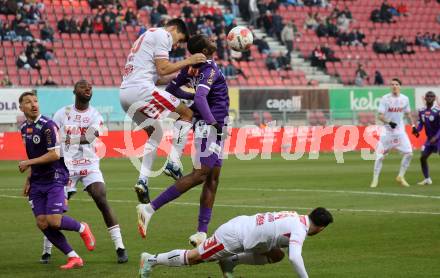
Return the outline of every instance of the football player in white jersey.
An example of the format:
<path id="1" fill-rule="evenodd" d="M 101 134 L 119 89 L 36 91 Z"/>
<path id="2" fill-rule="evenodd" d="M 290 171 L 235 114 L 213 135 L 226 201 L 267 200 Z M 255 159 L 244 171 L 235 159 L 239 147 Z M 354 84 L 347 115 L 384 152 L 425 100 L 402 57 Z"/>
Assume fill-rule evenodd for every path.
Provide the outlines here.
<path id="1" fill-rule="evenodd" d="M 162 138 L 163 133 L 157 120 L 165 119 L 171 112 L 175 112 L 181 116 L 174 124 L 174 134 L 173 147 L 184 149 L 187 134 L 192 127 L 192 111 L 177 98 L 164 90 L 160 90 L 155 86 L 168 84 L 174 76 L 170 76 L 186 66 L 202 63 L 206 61 L 205 55 L 197 53 L 181 61 L 174 63 L 169 61 L 169 53 L 175 45 L 188 41 L 188 32 L 185 23 L 180 19 L 172 19 L 162 28 L 150 28 L 135 41 L 128 57 L 124 70 L 123 79 L 120 89 L 120 98 L 121 106 L 137 125 L 141 126 L 149 135 L 148 141 L 145 145 L 141 169 L 138 182 L 135 186 L 135 190 L 141 203 L 149 203 L 148 178 L 158 147 Z M 178 179 L 182 174 L 178 169 L 168 169 L 173 171 Z"/>
<path id="2" fill-rule="evenodd" d="M 236 265 L 241 264 L 260 265 L 279 262 L 283 259 L 284 253 L 281 248 L 288 248 L 289 259 L 299 277 L 304 278 L 308 276 L 301 253 L 304 240 L 308 235 L 312 236 L 324 230 L 333 220 L 331 213 L 323 207 L 315 208 L 309 215 L 300 215 L 292 211 L 260 213 L 252 216 L 239 216 L 220 226 L 211 237 L 202 242 L 197 248 L 190 250 L 173 250 L 169 252 L 153 255 L 142 252 L 139 271 L 140 277 L 150 277 L 153 268 L 159 265 L 178 267 L 212 261 L 219 261 L 224 277 L 233 277 L 233 270 Z"/>
<path id="3" fill-rule="evenodd" d="M 382 167 L 383 161 L 388 152 L 393 149 L 396 149 L 403 154 L 399 173 L 395 180 L 402 186 L 408 187 L 409 185 L 405 179 L 404 176 L 410 164 L 413 155 L 411 143 L 405 131 L 405 125 L 403 119 L 405 114 L 414 128 L 415 126 L 413 119 L 411 115 L 410 105 L 408 97 L 400 93 L 401 82 L 397 77 L 391 80 L 391 93 L 385 95 L 381 98 L 378 109 L 379 114 L 378 118 L 384 125 L 383 133 L 381 134 L 380 139 L 376 148 L 376 157 L 374 167 L 374 173 L 372 182 L 370 187 L 374 188 L 378 186 L 379 177 Z"/>
<path id="4" fill-rule="evenodd" d="M 69 171 L 69 182 L 66 188 L 69 198 L 76 189 L 77 182 L 82 182 L 84 186 L 84 190 L 88 192 L 95 202 L 97 207 L 101 212 L 111 238 L 114 243 L 117 255 L 117 259 L 118 263 L 124 263 L 128 261 L 128 257 L 122 239 L 120 228 L 117 219 L 108 202 L 106 196 L 106 190 L 103 177 L 99 165 L 100 159 L 96 152 L 95 139 L 101 134 L 103 123 L 103 119 L 100 113 L 93 107 L 89 103 L 92 96 L 92 87 L 90 83 L 85 80 L 79 80 L 74 86 L 75 104 L 66 106 L 57 111 L 52 119 L 60 127 L 61 143 L 61 154 Z M 47 246 L 45 252 L 49 251 Z"/>

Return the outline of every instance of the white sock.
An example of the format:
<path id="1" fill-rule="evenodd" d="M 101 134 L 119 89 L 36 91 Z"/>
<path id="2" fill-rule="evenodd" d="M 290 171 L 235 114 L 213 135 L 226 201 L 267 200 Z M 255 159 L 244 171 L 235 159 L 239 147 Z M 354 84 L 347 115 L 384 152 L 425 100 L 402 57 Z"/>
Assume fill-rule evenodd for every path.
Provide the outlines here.
<path id="1" fill-rule="evenodd" d="M 258 265 L 262 265 L 270 263 L 266 255 L 257 254 L 249 252 L 243 252 L 245 253 L 240 253 L 231 257 L 232 262 L 236 263 L 237 264 Z"/>
<path id="2" fill-rule="evenodd" d="M 377 179 L 378 179 L 379 175 L 380 175 L 383 163 L 384 157 L 385 156 L 379 156 L 381 157 L 377 157 L 374 164 L 374 178 Z"/>
<path id="3" fill-rule="evenodd" d="M 399 176 L 403 178 L 409 166 L 412 159 L 413 154 L 411 153 L 405 153 L 402 158 L 401 163 L 400 169 L 399 172 Z"/>
<path id="4" fill-rule="evenodd" d="M 120 249 L 125 249 L 125 247 L 123 243 L 119 225 L 115 225 L 115 226 L 110 227 L 109 226 L 108 231 L 115 246 L 115 249 L 122 248 Z"/>
<path id="5" fill-rule="evenodd" d="M 157 264 L 160 265 L 170 266 L 174 267 L 178 267 L 183 266 L 188 264 L 187 260 L 186 255 L 189 250 L 173 250 L 167 253 L 162 253 L 158 254 L 150 259 L 149 260 L 149 261 L 153 266 Z"/>
<path id="6" fill-rule="evenodd" d="M 181 158 L 183 151 L 187 141 L 187 136 L 192 127 L 192 123 L 185 121 L 181 120 L 177 120 L 174 124 L 173 131 L 173 147 L 170 153 L 169 157 L 170 161 L 177 165 L 181 166 L 180 158 Z"/>
<path id="7" fill-rule="evenodd" d="M 47 238 L 47 237 L 44 236 L 43 241 L 43 254 L 47 253 L 50 254 L 51 254 L 51 252 L 53 245 Z"/>
<path id="8" fill-rule="evenodd" d="M 79 256 L 73 249 L 72 251 L 67 254 L 67 255 L 69 258 L 72 257 L 79 257 Z"/>
<path id="9" fill-rule="evenodd" d="M 155 210 L 152 206 L 151 203 L 149 203 L 145 205 L 145 210 L 148 212 L 146 213 L 153 214 L 154 214 Z"/>
<path id="10" fill-rule="evenodd" d="M 81 223 L 80 222 L 80 226 L 79 233 L 80 233 L 84 232 L 85 228 L 85 225 Z"/>
<path id="11" fill-rule="evenodd" d="M 143 155 L 141 170 L 139 176 L 139 180 L 145 181 L 147 185 L 148 183 L 148 179 L 149 175 L 151 172 L 152 166 L 156 157 L 157 151 L 159 144 L 156 140 L 150 137 L 144 147 L 144 157 Z"/>

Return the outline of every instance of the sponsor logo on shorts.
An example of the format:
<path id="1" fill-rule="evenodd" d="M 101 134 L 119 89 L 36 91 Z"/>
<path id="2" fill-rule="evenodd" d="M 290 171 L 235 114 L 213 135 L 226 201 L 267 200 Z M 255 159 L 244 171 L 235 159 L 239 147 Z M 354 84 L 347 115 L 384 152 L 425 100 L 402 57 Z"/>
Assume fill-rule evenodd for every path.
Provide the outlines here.
<path id="1" fill-rule="evenodd" d="M 54 203 L 55 206 L 62 206 L 64 204 L 62 203 Z"/>

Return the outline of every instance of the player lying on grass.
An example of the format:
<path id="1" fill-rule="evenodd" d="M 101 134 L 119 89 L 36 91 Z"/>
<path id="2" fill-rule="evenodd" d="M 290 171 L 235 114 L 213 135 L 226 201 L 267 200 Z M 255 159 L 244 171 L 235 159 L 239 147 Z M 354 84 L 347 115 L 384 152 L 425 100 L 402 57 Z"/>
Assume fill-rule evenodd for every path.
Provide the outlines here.
<path id="1" fill-rule="evenodd" d="M 74 231 L 79 233 L 89 251 L 95 250 L 95 239 L 88 225 L 63 214 L 67 209 L 67 205 L 64 188 L 68 181 L 68 171 L 64 163 L 59 154 L 58 128 L 54 122 L 48 118 L 41 115 L 39 109 L 38 99 L 33 92 L 24 92 L 19 98 L 20 110 L 24 113 L 26 120 L 20 127 L 27 154 L 29 159 L 19 163 L 19 172 L 25 172 L 29 167 L 31 168 L 24 187 L 24 196 L 29 196 L 29 203 L 35 216 L 38 227 L 49 240 L 61 251 L 69 258 L 66 264 L 60 267 L 66 269 L 83 266 L 83 261 L 79 256 L 72 248 L 63 234 L 60 230 Z"/>
<path id="2" fill-rule="evenodd" d="M 432 184 L 432 180 L 429 173 L 429 168 L 427 160 L 432 153 L 440 153 L 440 109 L 434 105 L 436 99 L 436 95 L 432 91 L 428 91 L 425 96 L 426 107 L 419 110 L 418 115 L 418 124 L 417 128 L 413 128 L 413 133 L 417 138 L 419 135 L 419 133 L 424 127 L 427 139 L 422 148 L 422 154 L 420 159 L 424 180 L 418 183 L 420 185 L 428 185 Z"/>
<path id="3" fill-rule="evenodd" d="M 69 171 L 69 181 L 66 189 L 69 198 L 76 190 L 76 186 L 78 182 L 82 182 L 84 186 L 84 190 L 90 195 L 101 212 L 108 231 L 115 247 L 118 263 L 124 263 L 128 261 L 128 256 L 123 243 L 120 228 L 117 219 L 108 202 L 106 196 L 106 189 L 103 176 L 99 165 L 100 159 L 96 152 L 96 143 L 95 139 L 102 133 L 103 119 L 101 115 L 90 103 L 92 96 L 92 85 L 85 80 L 79 80 L 74 86 L 75 103 L 62 108 L 55 113 L 53 120 L 60 128 L 61 146 L 61 154 Z M 41 262 L 48 263 L 50 258 L 51 250 L 51 245 L 49 241 L 45 240 Z"/>
<path id="4" fill-rule="evenodd" d="M 175 73 L 187 66 L 205 62 L 207 57 L 200 53 L 195 53 L 186 59 L 173 63 L 169 61 L 169 53 L 173 47 L 188 40 L 188 31 L 184 22 L 180 19 L 172 19 L 166 23 L 164 28 L 150 28 L 136 40 L 128 56 L 124 71 L 123 80 L 120 87 L 120 102 L 123 109 L 138 126 L 142 126 L 149 136 L 148 140 L 145 145 L 140 174 L 135 189 L 139 202 L 147 204 L 150 200 L 148 186 L 148 177 L 151 172 L 152 166 L 156 156 L 157 149 L 163 136 L 163 132 L 158 121 L 167 117 L 172 112 L 178 113 L 180 117 L 174 124 L 174 135 L 176 148 L 183 148 L 187 134 L 191 128 L 192 111 L 177 98 L 155 86 L 168 84 L 168 80 L 165 76 Z M 171 169 L 176 176 L 182 176 L 178 169 Z"/>
<path id="5" fill-rule="evenodd" d="M 188 42 L 188 49 L 191 54 L 199 52 L 205 54 L 208 58 L 207 62 L 191 67 L 184 68 L 166 89 L 180 98 L 186 98 L 184 93 L 178 88 L 189 82 L 195 89 L 193 110 L 195 123 L 194 142 L 196 152 L 193 158 L 194 167 L 192 172 L 178 180 L 147 205 L 141 204 L 137 206 L 139 229 L 142 236 L 146 236 L 148 223 L 154 212 L 195 186 L 204 183 L 202 194 L 200 200 L 200 206 L 198 232 L 189 239 L 194 244 L 203 241 L 206 237 L 208 226 L 210 221 L 222 165 L 222 153 L 223 145 L 222 130 L 228 117 L 229 105 L 228 89 L 225 78 L 216 64 L 211 58 L 217 47 L 207 38 L 201 35 L 197 35 L 190 38 Z M 191 98 L 189 93 L 187 98 Z"/>
<path id="6" fill-rule="evenodd" d="M 161 253 L 154 255 L 147 253 L 141 253 L 139 274 L 141 278 L 151 277 L 153 268 L 159 265 L 178 267 L 212 261 L 218 261 L 224 277 L 233 277 L 233 270 L 238 264 L 261 265 L 282 261 L 284 254 L 282 248 L 288 247 L 288 253 L 289 259 L 299 277 L 304 278 L 308 276 L 301 253 L 304 240 L 309 236 L 317 234 L 334 221 L 331 213 L 324 208 L 320 207 L 315 209 L 308 215 L 299 215 L 295 212 L 290 211 L 261 213 L 251 216 L 239 216 L 232 219 L 218 228 L 211 237 L 203 241 L 197 248 L 190 250 L 173 250 L 166 253 Z"/>

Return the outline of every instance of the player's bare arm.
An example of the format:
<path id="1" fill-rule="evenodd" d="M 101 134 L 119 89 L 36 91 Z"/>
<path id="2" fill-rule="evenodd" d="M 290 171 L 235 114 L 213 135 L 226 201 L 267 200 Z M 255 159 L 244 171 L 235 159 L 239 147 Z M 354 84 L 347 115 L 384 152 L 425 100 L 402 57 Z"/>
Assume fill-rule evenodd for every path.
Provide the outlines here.
<path id="1" fill-rule="evenodd" d="M 19 168 L 20 172 L 25 172 L 30 166 L 34 165 L 45 164 L 56 161 L 60 159 L 59 148 L 54 148 L 56 149 L 47 150 L 49 151 L 45 154 L 39 157 L 32 159 L 26 160 L 19 162 Z"/>
<path id="2" fill-rule="evenodd" d="M 23 196 L 25 197 L 29 196 L 30 182 L 31 170 L 30 170 L 25 180 L 25 182 L 23 190 Z"/>
<path id="3" fill-rule="evenodd" d="M 184 60 L 173 63 L 171 62 L 167 59 L 155 59 L 155 63 L 157 71 L 160 76 L 163 76 L 168 75 L 174 73 L 187 66 L 206 62 L 206 57 L 204 54 L 200 53 L 195 53 L 197 54 L 192 55 Z"/>

